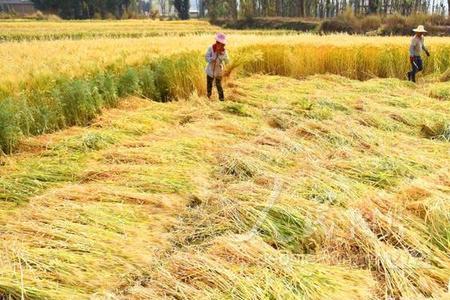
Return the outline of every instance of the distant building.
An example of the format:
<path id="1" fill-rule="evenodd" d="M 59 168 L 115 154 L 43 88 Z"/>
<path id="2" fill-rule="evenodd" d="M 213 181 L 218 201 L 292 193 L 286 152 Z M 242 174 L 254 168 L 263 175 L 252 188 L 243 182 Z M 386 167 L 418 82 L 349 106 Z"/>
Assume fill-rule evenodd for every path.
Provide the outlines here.
<path id="1" fill-rule="evenodd" d="M 168 17 L 178 15 L 173 4 L 173 0 L 139 0 L 139 12 L 146 15 L 153 11 L 157 11 L 160 16 Z M 198 8 L 198 0 L 190 0 L 190 17 L 194 18 L 198 17 L 199 13 Z"/>
<path id="2" fill-rule="evenodd" d="M 35 12 L 35 10 L 34 6 L 32 2 L 28 0 L 0 0 L 0 12 L 12 13 L 23 14 L 27 14 Z"/>
<path id="3" fill-rule="evenodd" d="M 150 13 L 151 9 L 151 2 L 149 1 L 140 0 L 138 3 L 138 10 L 140 14 L 147 15 Z"/>
<path id="4" fill-rule="evenodd" d="M 172 1 L 168 0 L 154 0 L 150 9 L 158 11 L 160 16 L 168 17 L 169 16 L 174 16 L 176 15 L 176 11 Z"/>
<path id="5" fill-rule="evenodd" d="M 199 16 L 199 12 L 200 11 L 191 9 L 189 12 L 191 18 L 198 18 Z"/>

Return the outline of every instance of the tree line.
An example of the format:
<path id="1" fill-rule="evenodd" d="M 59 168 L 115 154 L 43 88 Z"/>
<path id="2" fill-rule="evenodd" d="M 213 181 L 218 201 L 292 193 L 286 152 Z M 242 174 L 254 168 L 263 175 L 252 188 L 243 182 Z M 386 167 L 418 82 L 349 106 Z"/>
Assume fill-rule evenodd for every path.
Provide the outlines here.
<path id="1" fill-rule="evenodd" d="M 387 15 L 393 14 L 408 15 L 420 13 L 427 14 L 435 14 L 446 15 L 450 14 L 450 0 L 239 0 L 199 0 L 204 3 L 199 3 L 199 12 L 200 16 L 208 16 L 212 18 L 223 17 L 227 17 L 235 19 L 239 17 L 249 18 L 254 17 L 303 17 L 326 18 L 335 17 L 346 11 L 351 11 L 356 15 L 368 15 L 372 14 Z"/>
<path id="2" fill-rule="evenodd" d="M 196 0 L 199 16 L 214 19 L 224 17 L 232 19 L 258 17 L 303 17 L 326 18 L 335 17 L 346 11 L 351 11 L 356 15 L 367 15 L 374 14 L 387 15 L 394 14 L 407 15 L 419 13 L 449 14 L 450 0 Z M 163 6 L 174 7 L 180 19 L 189 19 L 190 0 L 167 0 L 162 1 L 154 0 L 147 1 L 139 0 L 32 0 L 36 8 L 40 10 L 57 14 L 64 18 L 71 19 L 87 19 L 97 17 L 116 17 L 131 16 Z"/>
<path id="3" fill-rule="evenodd" d="M 120 18 L 129 13 L 134 13 L 138 11 L 139 5 L 139 0 L 32 0 L 36 9 L 56 14 L 67 19 L 88 19 L 96 17 L 100 17 L 104 18 L 113 17 Z"/>

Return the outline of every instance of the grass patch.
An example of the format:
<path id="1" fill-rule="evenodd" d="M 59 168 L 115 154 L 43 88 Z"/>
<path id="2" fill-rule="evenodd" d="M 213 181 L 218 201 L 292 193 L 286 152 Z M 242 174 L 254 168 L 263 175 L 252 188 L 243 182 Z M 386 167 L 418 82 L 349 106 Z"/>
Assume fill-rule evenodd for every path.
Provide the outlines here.
<path id="1" fill-rule="evenodd" d="M 231 114 L 243 117 L 247 117 L 251 116 L 247 111 L 245 106 L 243 104 L 237 103 L 232 103 L 230 104 L 226 104 L 224 108 L 223 107 L 223 111 Z"/>
<path id="2" fill-rule="evenodd" d="M 444 84 L 446 85 L 437 85 L 431 89 L 430 93 L 430 97 L 445 101 L 450 101 L 450 87 L 448 87 L 448 84 Z"/>
<path id="3" fill-rule="evenodd" d="M 241 180 L 245 180 L 250 178 L 254 176 L 258 173 L 258 168 L 253 161 L 240 155 L 238 152 L 234 154 L 230 154 L 221 156 L 219 160 L 220 165 L 221 173 L 225 175 L 229 175 Z"/>
<path id="4" fill-rule="evenodd" d="M 431 125 L 422 125 L 421 131 L 425 138 L 434 139 L 450 142 L 450 123 L 446 121 L 438 121 Z"/>
<path id="5" fill-rule="evenodd" d="M 0 177 L 0 201 L 5 201 L 18 203 L 22 203 L 28 200 L 32 196 L 36 195 L 48 188 L 56 186 L 61 183 L 72 182 L 76 181 L 83 166 L 84 159 L 83 155 L 76 153 L 72 155 L 47 153 L 47 157 L 33 158 L 25 161 L 16 167 L 19 171 L 4 175 Z"/>
<path id="6" fill-rule="evenodd" d="M 0 145 L 2 152 L 10 153 L 16 145 L 23 134 L 21 128 L 21 121 L 20 114 L 24 114 L 27 110 L 22 107 L 21 102 L 10 99 L 6 99 L 0 102 Z"/>
<path id="7" fill-rule="evenodd" d="M 349 177 L 355 178 L 366 184 L 379 188 L 386 188 L 393 187 L 399 184 L 400 180 L 414 177 L 414 168 L 421 168 L 421 166 L 417 166 L 411 165 L 404 161 L 398 159 L 387 157 L 374 157 L 366 160 L 358 161 L 354 161 L 351 165 L 353 166 L 348 169 Z"/>

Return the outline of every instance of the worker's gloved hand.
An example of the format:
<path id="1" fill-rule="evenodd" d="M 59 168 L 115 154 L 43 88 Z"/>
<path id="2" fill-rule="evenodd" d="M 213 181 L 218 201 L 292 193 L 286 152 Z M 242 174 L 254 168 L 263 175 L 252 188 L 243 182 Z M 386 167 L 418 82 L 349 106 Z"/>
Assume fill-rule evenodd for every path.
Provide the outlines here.
<path id="1" fill-rule="evenodd" d="M 414 61 L 414 56 L 410 56 L 410 62 L 413 63 Z"/>

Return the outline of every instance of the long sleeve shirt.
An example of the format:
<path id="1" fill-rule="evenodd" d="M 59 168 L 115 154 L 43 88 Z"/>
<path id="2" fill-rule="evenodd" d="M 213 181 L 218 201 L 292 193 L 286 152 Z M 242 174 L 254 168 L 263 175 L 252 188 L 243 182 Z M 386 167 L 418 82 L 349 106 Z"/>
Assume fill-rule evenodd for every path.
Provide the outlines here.
<path id="1" fill-rule="evenodd" d="M 207 63 L 206 72 L 208 76 L 218 78 L 222 77 L 224 66 L 224 64 L 228 62 L 229 58 L 228 59 L 228 54 L 226 50 L 221 54 L 215 53 L 212 46 L 209 46 L 205 55 L 205 59 Z"/>
<path id="2" fill-rule="evenodd" d="M 411 41 L 411 46 L 410 44 L 409 52 L 410 56 L 420 56 L 422 51 L 423 50 L 427 51 L 424 44 L 424 37 L 422 36 L 423 37 L 414 36 Z"/>

